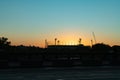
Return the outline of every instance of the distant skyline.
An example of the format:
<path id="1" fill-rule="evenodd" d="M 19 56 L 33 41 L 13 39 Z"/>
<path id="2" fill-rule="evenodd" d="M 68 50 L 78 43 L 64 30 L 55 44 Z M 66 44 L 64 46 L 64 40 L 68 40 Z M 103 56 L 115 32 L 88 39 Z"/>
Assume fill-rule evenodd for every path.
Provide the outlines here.
<path id="1" fill-rule="evenodd" d="M 82 44 L 87 45 L 91 45 L 90 41 L 92 40 L 90 39 L 94 39 L 92 33 L 93 31 L 95 34 L 97 43 L 101 43 L 102 42 L 111 45 L 120 45 L 120 0 L 0 0 L 0 36 L 8 37 L 8 38 L 12 43 L 12 45 L 22 45 L 20 44 L 27 45 L 33 45 L 43 47 L 45 46 L 45 40 L 46 38 L 49 44 L 54 44 L 54 38 L 56 38 L 60 40 L 60 44 L 78 44 L 79 38 L 82 38 Z"/>

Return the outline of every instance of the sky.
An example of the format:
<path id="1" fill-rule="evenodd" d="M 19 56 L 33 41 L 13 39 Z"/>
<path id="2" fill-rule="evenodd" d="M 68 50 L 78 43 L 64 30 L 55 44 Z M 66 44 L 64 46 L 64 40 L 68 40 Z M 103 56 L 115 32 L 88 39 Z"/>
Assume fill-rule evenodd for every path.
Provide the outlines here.
<path id="1" fill-rule="evenodd" d="M 87 45 L 91 45 L 90 40 L 91 42 L 91 38 L 95 44 L 94 38 L 92 34 L 92 32 L 94 32 L 97 43 L 103 43 L 111 45 L 120 45 L 120 0 L 0 0 L 0 36 L 3 36 L 8 38 L 12 43 L 12 45 L 22 45 L 20 44 L 27 45 L 33 45 L 37 46 L 44 47 L 45 43 L 45 39 L 47 39 L 49 45 L 50 44 L 54 44 L 54 39 L 57 38 L 60 42 L 61 45 L 65 45 L 63 44 L 69 45 L 78 44 L 78 41 L 80 37 L 82 40 L 82 44 Z"/>

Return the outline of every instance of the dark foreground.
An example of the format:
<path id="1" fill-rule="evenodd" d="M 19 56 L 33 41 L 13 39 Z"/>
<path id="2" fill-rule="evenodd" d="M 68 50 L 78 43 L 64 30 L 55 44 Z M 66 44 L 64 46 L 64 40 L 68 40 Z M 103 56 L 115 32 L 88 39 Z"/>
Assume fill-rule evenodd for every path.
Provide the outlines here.
<path id="1" fill-rule="evenodd" d="M 21 68 L 19 69 L 20 68 L 12 69 L 1 69 L 0 72 L 0 80 L 120 80 L 120 67 L 104 66 L 100 66 L 98 67 L 73 67 L 57 68 L 53 67 L 39 68 Z"/>

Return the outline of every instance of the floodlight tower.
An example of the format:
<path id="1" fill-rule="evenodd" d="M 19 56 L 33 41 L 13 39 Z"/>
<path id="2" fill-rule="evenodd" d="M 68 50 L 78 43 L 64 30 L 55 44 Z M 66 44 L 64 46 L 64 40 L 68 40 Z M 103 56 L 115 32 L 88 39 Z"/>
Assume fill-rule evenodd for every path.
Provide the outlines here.
<path id="1" fill-rule="evenodd" d="M 91 38 L 91 46 L 93 46 L 93 40 Z"/>
<path id="2" fill-rule="evenodd" d="M 56 44 L 57 38 L 53 39 L 55 40 L 55 46 Z"/>
<path id="3" fill-rule="evenodd" d="M 58 46 L 60 42 L 60 41 L 59 39 L 57 42 Z"/>
<path id="4" fill-rule="evenodd" d="M 46 38 L 45 40 L 45 48 L 49 47 L 48 46 L 48 43 Z"/>
<path id="5" fill-rule="evenodd" d="M 81 43 L 82 39 L 80 37 L 79 40 L 79 46 Z"/>

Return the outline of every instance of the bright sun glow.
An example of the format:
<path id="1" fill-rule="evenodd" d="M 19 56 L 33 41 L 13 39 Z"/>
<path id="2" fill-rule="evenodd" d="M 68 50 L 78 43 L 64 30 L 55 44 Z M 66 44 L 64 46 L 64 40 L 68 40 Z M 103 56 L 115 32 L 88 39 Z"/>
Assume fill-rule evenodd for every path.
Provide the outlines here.
<path id="1" fill-rule="evenodd" d="M 72 40 L 68 40 L 66 43 L 66 45 L 77 45 L 79 43 L 77 42 Z"/>

